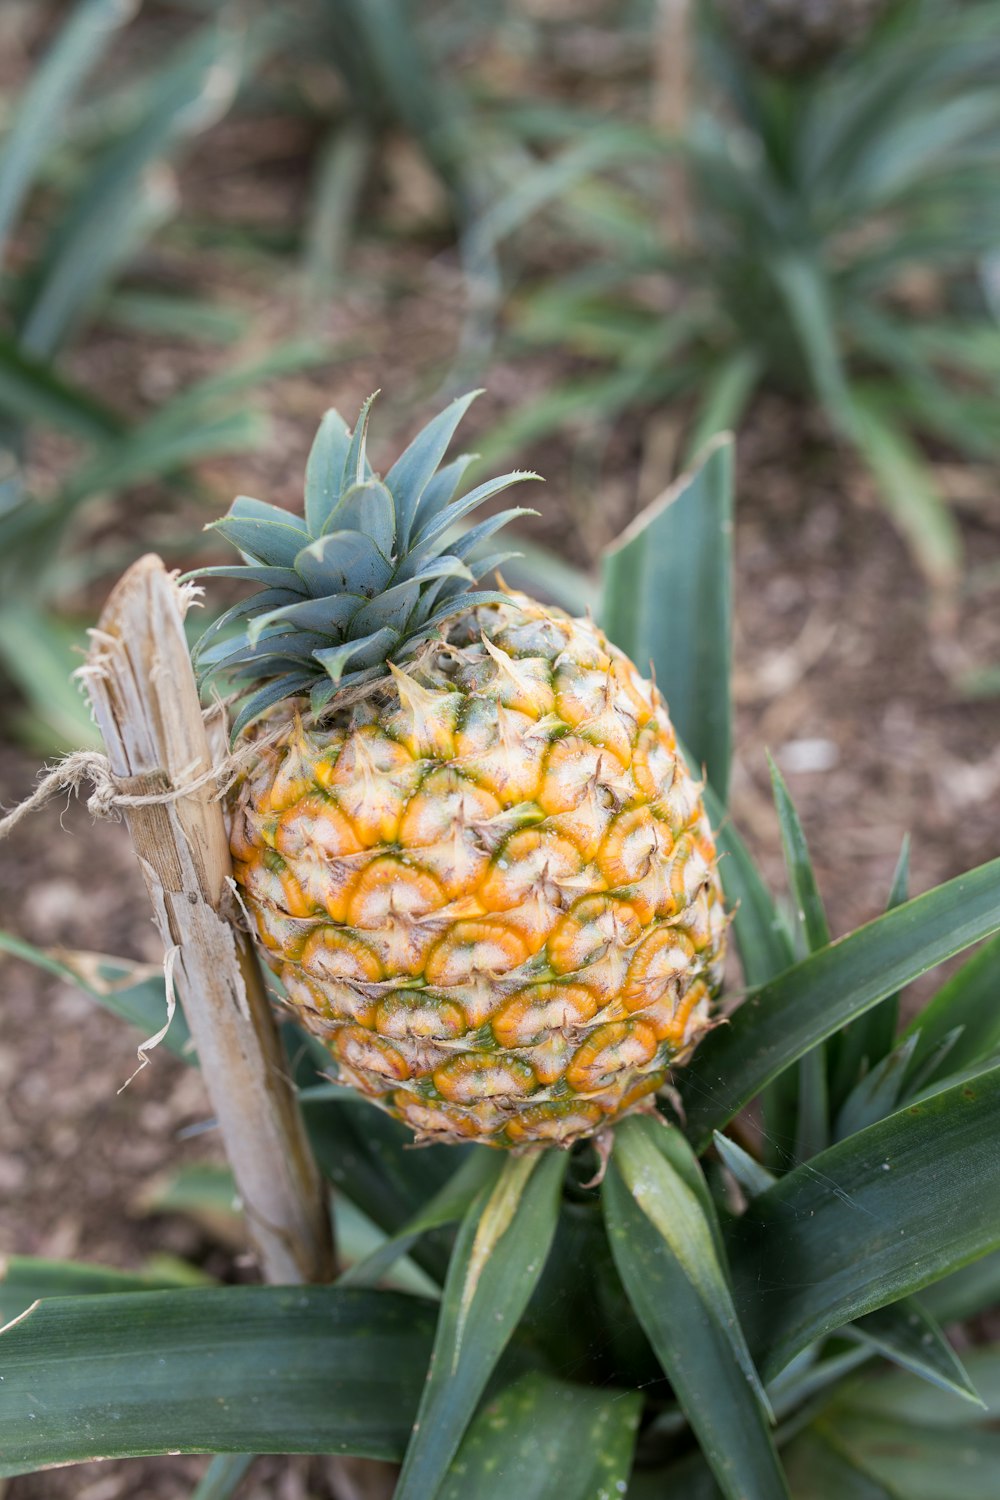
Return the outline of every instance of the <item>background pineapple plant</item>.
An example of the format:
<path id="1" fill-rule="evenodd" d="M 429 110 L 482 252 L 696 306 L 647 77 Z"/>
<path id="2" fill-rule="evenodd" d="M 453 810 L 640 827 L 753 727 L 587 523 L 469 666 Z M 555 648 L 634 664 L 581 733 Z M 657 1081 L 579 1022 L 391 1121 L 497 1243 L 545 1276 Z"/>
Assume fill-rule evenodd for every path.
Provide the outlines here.
<path id="1" fill-rule="evenodd" d="M 708 801 L 723 857 L 719 863 L 747 992 L 675 1076 L 684 1116 L 663 1100 L 663 1115 L 614 1119 L 607 1178 L 594 1186 L 594 1146 L 502 1153 L 471 1141 L 410 1151 L 411 1129 L 316 1075 L 329 1062 L 294 1025 L 285 1029 L 316 1160 L 337 1185 L 337 1218 L 350 1203 L 381 1231 L 378 1246 L 327 1287 L 182 1287 L 69 1264 L 12 1260 L 0 1292 L 10 1324 L 0 1339 L 0 1471 L 10 1475 L 85 1457 L 174 1451 L 355 1453 L 403 1461 L 398 1500 L 527 1494 L 594 1500 L 601 1494 L 712 1496 L 991 1495 L 997 1454 L 988 1420 L 1000 1410 L 1000 1351 L 985 1342 L 959 1359 L 938 1324 L 994 1305 L 1000 1286 L 1000 1021 L 994 1001 L 1000 951 L 1000 861 L 907 902 L 901 870 L 887 914 L 831 944 L 797 817 L 779 776 L 774 782 L 792 899 L 787 911 L 773 901 L 723 810 L 728 763 L 728 448 L 721 446 L 670 500 L 644 515 L 606 560 L 601 625 L 634 660 L 651 654 L 690 760 L 709 769 Z M 236 849 L 243 863 L 266 861 L 267 831 L 246 824 L 272 793 L 304 798 L 324 752 L 298 747 L 294 717 L 261 752 L 243 790 Z M 927 968 L 988 938 L 918 1014 L 899 1027 L 895 996 Z M 491 643 L 532 611 L 504 596 L 470 607 Z M 245 1465 L 221 1458 L 213 1471 L 214 1494 L 236 1493 Z M 402 650 L 395 671 L 419 682 L 421 653 Z M 351 683 L 374 706 L 401 688 Z M 484 648 L 472 658 L 492 684 L 497 660 Z M 736 1116 L 759 1098 L 763 1130 Z M 228 664 L 259 677 L 261 657 Z M 423 1292 L 398 1289 L 416 1267 Z M 323 930 L 346 932 L 324 904 Z M 280 649 L 261 626 L 262 656 Z"/>
<path id="2" fill-rule="evenodd" d="M 808 48 L 810 19 L 827 17 L 843 39 L 871 8 L 857 3 L 728 3 L 688 7 L 695 80 L 682 138 L 624 136 L 587 156 L 572 145 L 547 157 L 498 203 L 486 228 L 509 243 L 514 230 L 534 221 L 519 250 L 531 269 L 539 217 L 571 212 L 591 255 L 552 274 L 536 259 L 534 286 L 525 274 L 511 307 L 512 347 L 570 349 L 589 364 L 586 381 L 574 373 L 506 424 L 506 439 L 561 431 L 568 409 L 609 434 L 626 411 L 685 413 L 684 462 L 716 431 L 754 429 L 757 395 L 776 392 L 798 404 L 806 393 L 839 445 L 856 453 L 931 585 L 953 591 L 963 568 L 961 532 L 936 455 L 944 449 L 992 465 L 997 456 L 997 347 L 992 285 L 996 224 L 1000 38 L 996 0 L 901 0 L 828 66 L 809 71 L 795 59 Z M 691 221 L 688 246 L 663 229 L 675 211 L 663 187 L 663 151 L 682 164 Z M 787 17 L 789 66 L 776 72 L 786 33 L 779 17 Z M 585 204 L 594 197 L 608 208 L 588 221 Z M 758 36 L 768 65 L 758 67 Z"/>

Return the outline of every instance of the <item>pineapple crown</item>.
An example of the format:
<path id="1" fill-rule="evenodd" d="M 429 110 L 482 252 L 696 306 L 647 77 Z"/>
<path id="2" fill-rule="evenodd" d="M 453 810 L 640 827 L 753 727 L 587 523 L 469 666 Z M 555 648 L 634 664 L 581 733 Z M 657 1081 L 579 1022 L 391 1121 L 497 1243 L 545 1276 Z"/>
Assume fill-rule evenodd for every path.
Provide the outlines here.
<path id="1" fill-rule="evenodd" d="M 282 699 L 309 692 L 311 711 L 318 712 L 341 690 L 376 680 L 450 619 L 479 604 L 505 601 L 501 593 L 473 590 L 473 584 L 515 553 L 509 551 L 473 556 L 481 545 L 517 516 L 535 513 L 521 506 L 507 509 L 454 536 L 454 526 L 493 495 L 536 474 L 517 470 L 488 481 L 455 499 L 471 454 L 441 464 L 455 430 L 479 390 L 456 399 L 420 431 L 382 480 L 373 472 L 366 456 L 366 437 L 373 395 L 364 404 L 352 433 L 335 409 L 325 413 L 307 462 L 303 516 L 246 496 L 237 497 L 226 516 L 210 525 L 241 551 L 244 564 L 204 568 L 189 576 L 237 577 L 259 585 L 259 591 L 227 611 L 204 633 L 194 649 L 194 662 L 202 683 L 218 676 L 250 690 L 233 725 L 234 738 L 254 718 Z"/>

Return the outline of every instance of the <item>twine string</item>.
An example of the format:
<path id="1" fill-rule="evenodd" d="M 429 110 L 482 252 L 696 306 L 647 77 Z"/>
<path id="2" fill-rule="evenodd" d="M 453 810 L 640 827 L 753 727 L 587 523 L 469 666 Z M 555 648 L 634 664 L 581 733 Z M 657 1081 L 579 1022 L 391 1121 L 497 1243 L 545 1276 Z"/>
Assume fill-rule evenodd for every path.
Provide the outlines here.
<path id="1" fill-rule="evenodd" d="M 215 788 L 214 800 L 222 797 L 242 770 L 247 753 L 231 755 L 220 765 L 211 767 L 199 775 L 159 792 L 135 793 L 124 790 L 105 755 L 97 751 L 79 750 L 71 752 L 44 773 L 31 794 L 0 819 L 0 839 L 6 837 L 30 814 L 39 810 L 61 795 L 80 797 L 84 785 L 89 784 L 93 789 L 85 804 L 94 818 L 117 818 L 127 809 L 172 803 L 210 784 Z"/>
<path id="2" fill-rule="evenodd" d="M 136 793 L 125 790 L 123 781 L 116 776 L 105 753 L 88 750 L 72 751 L 42 773 L 34 791 L 0 818 L 0 841 L 10 834 L 29 814 L 39 810 L 61 795 L 80 797 L 83 785 L 89 783 L 93 789 L 85 804 L 94 818 L 117 819 L 124 811 L 144 806 L 170 804 L 214 782 L 214 800 L 221 800 L 254 759 L 287 733 L 287 723 L 279 722 L 269 730 L 255 732 L 253 737 L 208 770 L 189 780 L 182 774 L 174 778 L 171 788 L 160 792 Z M 339 691 L 336 696 L 336 709 L 342 711 L 385 691 L 386 682 L 380 678 Z M 318 712 L 296 710 L 295 719 L 300 728 L 309 731 L 331 717 L 332 703 Z M 214 713 L 225 712 L 232 699 L 220 700 L 202 712 L 206 720 Z M 448 642 L 434 642 L 434 646 L 448 650 Z"/>

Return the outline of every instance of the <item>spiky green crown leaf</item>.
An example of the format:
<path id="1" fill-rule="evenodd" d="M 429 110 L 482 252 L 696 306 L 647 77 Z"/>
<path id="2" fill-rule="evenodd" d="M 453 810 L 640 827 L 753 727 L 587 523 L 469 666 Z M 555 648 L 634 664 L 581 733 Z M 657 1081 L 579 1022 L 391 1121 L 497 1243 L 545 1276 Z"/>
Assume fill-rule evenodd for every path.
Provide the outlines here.
<path id="1" fill-rule="evenodd" d="M 232 729 L 234 736 L 265 709 L 285 698 L 309 692 L 312 711 L 320 711 L 339 690 L 376 679 L 448 620 L 478 604 L 503 601 L 503 594 L 472 590 L 477 581 L 514 553 L 473 554 L 511 520 L 533 511 L 511 507 L 448 540 L 453 528 L 486 500 L 515 483 L 540 476 L 517 470 L 485 482 L 456 500 L 455 496 L 471 454 L 442 465 L 446 449 L 477 390 L 455 400 L 420 431 L 382 480 L 374 474 L 366 456 L 366 435 L 373 396 L 365 402 L 352 433 L 336 410 L 326 412 L 307 462 L 303 516 L 242 495 L 213 527 L 240 549 L 244 565 L 205 568 L 190 576 L 236 577 L 258 584 L 259 591 L 223 614 L 200 638 L 193 655 L 202 683 L 219 676 L 250 690 Z"/>

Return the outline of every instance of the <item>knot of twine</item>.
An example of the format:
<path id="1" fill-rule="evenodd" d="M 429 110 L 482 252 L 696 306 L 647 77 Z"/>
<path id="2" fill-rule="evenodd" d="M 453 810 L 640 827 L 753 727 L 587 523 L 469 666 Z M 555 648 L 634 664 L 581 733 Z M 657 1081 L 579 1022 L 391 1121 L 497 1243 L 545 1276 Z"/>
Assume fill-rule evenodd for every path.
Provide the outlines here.
<path id="1" fill-rule="evenodd" d="M 214 766 L 191 779 L 181 779 L 181 784 L 159 792 L 135 793 L 124 790 L 105 755 L 97 751 L 79 750 L 70 753 L 52 767 L 45 770 L 33 793 L 0 819 L 0 839 L 6 837 L 23 819 L 62 794 L 79 797 L 83 786 L 89 782 L 93 789 L 85 804 L 94 818 L 116 818 L 130 808 L 171 803 L 209 784 L 214 784 L 216 797 L 222 797 L 240 771 L 243 757 L 231 756 L 220 766 Z"/>

